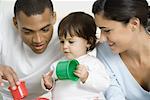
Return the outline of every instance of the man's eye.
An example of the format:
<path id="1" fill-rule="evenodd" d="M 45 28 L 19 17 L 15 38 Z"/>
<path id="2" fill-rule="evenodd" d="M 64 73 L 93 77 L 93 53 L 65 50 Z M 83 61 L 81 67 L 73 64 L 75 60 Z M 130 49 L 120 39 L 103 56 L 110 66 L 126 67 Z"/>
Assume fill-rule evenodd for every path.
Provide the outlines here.
<path id="1" fill-rule="evenodd" d="M 29 31 L 28 31 L 26 31 L 22 32 L 26 35 L 29 35 L 33 33 Z"/>
<path id="2" fill-rule="evenodd" d="M 49 27 L 42 29 L 43 32 L 48 32 L 49 31 Z"/>

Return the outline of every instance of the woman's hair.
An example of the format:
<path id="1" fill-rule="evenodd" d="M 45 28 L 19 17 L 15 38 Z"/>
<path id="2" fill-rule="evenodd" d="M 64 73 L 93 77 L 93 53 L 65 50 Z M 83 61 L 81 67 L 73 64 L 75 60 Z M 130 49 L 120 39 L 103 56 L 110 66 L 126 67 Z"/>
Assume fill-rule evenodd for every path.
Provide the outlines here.
<path id="1" fill-rule="evenodd" d="M 142 25 L 146 28 L 147 26 L 149 14 L 149 9 L 148 4 L 146 0 L 97 0 L 94 4 L 92 10 L 94 14 L 97 14 L 103 12 L 104 17 L 108 19 L 117 21 L 122 22 L 125 24 L 127 24 L 131 18 L 139 18 L 141 25 Z M 101 8 L 99 7 L 100 5 L 101 7 Z"/>
<path id="2" fill-rule="evenodd" d="M 62 19 L 60 23 L 59 22 L 58 30 L 58 34 L 59 38 L 64 37 L 66 38 L 67 34 L 71 35 L 69 36 L 77 36 L 82 38 L 88 41 L 88 44 L 91 44 L 91 47 L 87 49 L 89 50 L 93 50 L 95 48 L 96 42 L 96 25 L 92 16 L 90 16 L 90 15 L 83 12 L 74 12 L 72 13 L 71 13 Z"/>

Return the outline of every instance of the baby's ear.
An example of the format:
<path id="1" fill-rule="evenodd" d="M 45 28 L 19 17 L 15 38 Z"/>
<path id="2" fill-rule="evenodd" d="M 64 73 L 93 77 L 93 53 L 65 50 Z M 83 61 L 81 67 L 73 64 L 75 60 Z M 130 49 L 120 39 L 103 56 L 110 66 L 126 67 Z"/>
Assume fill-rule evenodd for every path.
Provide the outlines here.
<path id="1" fill-rule="evenodd" d="M 87 50 L 88 52 L 91 46 L 91 44 L 87 44 L 86 48 L 87 46 Z"/>
<path id="2" fill-rule="evenodd" d="M 89 48 L 91 45 L 92 44 L 87 44 L 87 48 Z"/>

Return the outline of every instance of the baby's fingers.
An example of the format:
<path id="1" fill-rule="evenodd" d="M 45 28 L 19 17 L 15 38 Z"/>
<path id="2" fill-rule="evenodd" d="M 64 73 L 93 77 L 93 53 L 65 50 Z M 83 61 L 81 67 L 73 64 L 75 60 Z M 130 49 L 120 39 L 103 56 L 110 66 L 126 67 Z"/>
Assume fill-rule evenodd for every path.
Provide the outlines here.
<path id="1" fill-rule="evenodd" d="M 44 84 L 47 89 L 51 89 L 52 85 L 52 78 L 51 80 L 50 76 L 46 75 L 43 75 L 43 78 Z"/>

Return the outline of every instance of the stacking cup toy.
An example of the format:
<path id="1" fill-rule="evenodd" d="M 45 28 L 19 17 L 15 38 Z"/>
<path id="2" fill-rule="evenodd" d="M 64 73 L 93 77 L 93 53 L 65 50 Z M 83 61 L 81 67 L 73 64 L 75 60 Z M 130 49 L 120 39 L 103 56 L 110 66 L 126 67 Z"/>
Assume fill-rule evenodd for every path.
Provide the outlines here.
<path id="1" fill-rule="evenodd" d="M 25 82 L 23 81 L 22 80 L 18 86 L 17 84 L 17 88 L 14 90 L 13 91 L 11 87 L 8 88 L 10 91 L 14 99 L 15 100 L 22 100 L 26 95 L 27 97 L 28 93 L 27 89 L 25 85 Z"/>
<path id="2" fill-rule="evenodd" d="M 62 61 L 58 62 L 58 63 L 56 67 L 56 74 L 58 78 L 58 79 L 63 80 L 71 80 L 75 81 L 78 80 L 78 77 L 74 75 L 74 71 L 76 70 L 77 66 L 78 64 L 79 66 L 79 62 L 76 60 L 68 60 L 66 61 Z"/>
<path id="3" fill-rule="evenodd" d="M 38 97 L 40 98 L 36 98 L 35 100 L 50 100 L 48 98 Z"/>

